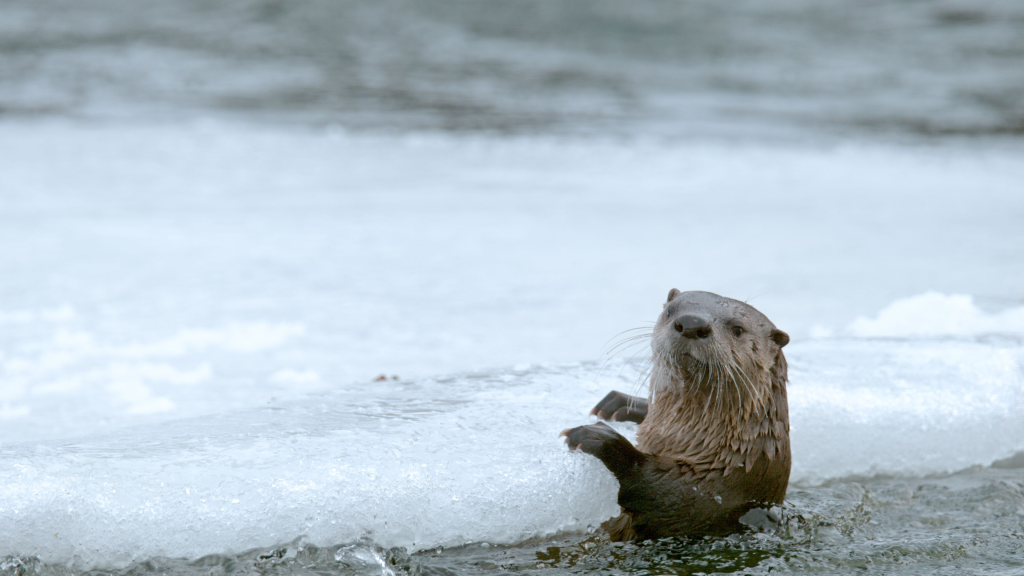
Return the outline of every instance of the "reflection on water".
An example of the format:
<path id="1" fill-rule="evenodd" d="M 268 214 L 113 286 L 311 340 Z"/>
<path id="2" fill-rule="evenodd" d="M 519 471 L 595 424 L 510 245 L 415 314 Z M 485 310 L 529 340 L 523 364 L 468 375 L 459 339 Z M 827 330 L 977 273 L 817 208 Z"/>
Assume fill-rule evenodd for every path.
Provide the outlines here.
<path id="1" fill-rule="evenodd" d="M 524 0 L 496 2 L 426 1 L 354 2 L 250 0 L 140 3 L 129 0 L 75 2 L 18 0 L 0 5 L 0 115 L 11 117 L 62 115 L 87 118 L 217 115 L 339 124 L 355 128 L 509 132 L 638 133 L 697 137 L 827 135 L 1018 135 L 1024 132 L 1024 6 L 1015 0 L 828 3 L 806 0 L 719 2 Z"/>

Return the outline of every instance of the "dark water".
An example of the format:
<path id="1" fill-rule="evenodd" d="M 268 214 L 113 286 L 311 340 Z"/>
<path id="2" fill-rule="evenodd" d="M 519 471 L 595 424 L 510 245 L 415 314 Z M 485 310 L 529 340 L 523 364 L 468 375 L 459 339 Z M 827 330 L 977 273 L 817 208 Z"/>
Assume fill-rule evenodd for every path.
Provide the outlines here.
<path id="1" fill-rule="evenodd" d="M 874 479 L 840 481 L 814 488 L 791 488 L 782 520 L 731 537 L 634 543 L 612 543 L 600 534 L 571 534 L 509 546 L 481 544 L 409 554 L 403 549 L 382 549 L 368 542 L 320 548 L 298 541 L 275 548 L 254 550 L 238 555 L 215 555 L 194 560 L 154 558 L 121 570 L 81 572 L 42 563 L 33 558 L 0 558 L 0 576 L 69 576 L 73 574 L 136 576 L 155 574 L 170 576 L 271 575 L 425 574 L 507 574 L 524 573 L 548 575 L 596 573 L 609 574 L 761 574 L 770 573 L 819 574 L 1024 574 L 1024 459 L 1019 456 L 987 469 L 978 468 L 947 476 L 922 479 Z"/>
<path id="2" fill-rule="evenodd" d="M 210 116 L 340 125 L 356 129 L 521 133 L 647 134 L 690 137 L 884 137 L 931 139 L 953 136 L 1024 136 L 1024 4 L 1018 0 L 895 0 L 855 2 L 792 0 L 720 2 L 713 1 L 509 0 L 497 2 L 438 0 L 368 2 L 248 0 L 156 2 L 125 0 L 12 0 L 0 4 L 0 118 L 51 116 L 96 119 L 178 119 Z"/>

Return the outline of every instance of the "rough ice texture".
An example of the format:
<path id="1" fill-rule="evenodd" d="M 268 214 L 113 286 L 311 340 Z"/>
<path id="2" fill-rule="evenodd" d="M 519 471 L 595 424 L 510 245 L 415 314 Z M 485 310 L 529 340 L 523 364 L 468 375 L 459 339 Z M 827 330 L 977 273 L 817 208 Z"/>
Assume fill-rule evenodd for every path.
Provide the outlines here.
<path id="1" fill-rule="evenodd" d="M 509 543 L 540 535 L 595 526 L 617 512 L 615 481 L 596 459 L 567 451 L 556 436 L 561 429 L 589 421 L 586 410 L 609 389 L 631 389 L 638 366 L 618 364 L 526 367 L 410 382 L 391 380 L 218 416 L 142 426 L 73 441 L 16 444 L 0 451 L 0 554 L 37 554 L 50 561 L 108 565 L 154 556 L 190 557 L 268 546 L 305 536 L 312 544 L 329 545 L 367 538 L 382 545 L 420 549 L 479 541 Z M 792 371 L 791 404 L 795 483 L 813 483 L 850 475 L 939 473 L 986 464 L 1024 449 L 1024 389 L 1021 347 L 978 343 L 850 341 L 837 339 L 794 344 L 790 350 Z"/>
<path id="2" fill-rule="evenodd" d="M 1016 153 L 851 147 L 821 150 L 539 140 L 368 137 L 219 126 L 85 128 L 54 124 L 0 124 L 0 270 L 0 554 L 37 555 L 48 561 L 109 566 L 158 555 L 190 557 L 278 544 L 305 535 L 315 544 L 336 544 L 363 539 L 415 549 L 476 541 L 505 542 L 595 525 L 615 512 L 615 481 L 593 458 L 567 452 L 556 436 L 562 428 L 587 422 L 586 412 L 608 389 L 633 390 L 637 365 L 564 364 L 596 357 L 615 334 L 654 319 L 669 288 L 706 289 L 751 301 L 795 338 L 789 346 L 795 482 L 809 483 L 856 474 L 929 474 L 989 463 L 1022 449 L 1020 288 L 1024 281 L 1024 227 L 1020 226 L 1024 164 Z"/>
<path id="3" fill-rule="evenodd" d="M 617 513 L 615 479 L 593 458 L 566 450 L 557 435 L 562 428 L 585 421 L 590 401 L 614 382 L 595 383 L 593 370 L 549 368 L 413 382 L 389 381 L 346 393 L 332 393 L 230 414 L 132 428 L 78 442 L 26 443 L 0 451 L 0 554 L 37 554 L 50 561 L 114 565 L 152 556 L 191 557 L 277 544 L 304 535 L 311 543 L 325 545 L 368 539 L 385 546 L 404 546 L 411 550 L 479 541 L 510 543 L 567 530 L 582 531 Z"/>
<path id="4" fill-rule="evenodd" d="M 851 475 L 896 474 L 915 475 L 955 471 L 974 465 L 986 465 L 1024 449 L 1024 351 L 1019 342 L 921 341 L 836 339 L 811 341 L 795 345 L 789 354 L 791 383 L 790 394 L 794 482 L 814 483 Z"/>

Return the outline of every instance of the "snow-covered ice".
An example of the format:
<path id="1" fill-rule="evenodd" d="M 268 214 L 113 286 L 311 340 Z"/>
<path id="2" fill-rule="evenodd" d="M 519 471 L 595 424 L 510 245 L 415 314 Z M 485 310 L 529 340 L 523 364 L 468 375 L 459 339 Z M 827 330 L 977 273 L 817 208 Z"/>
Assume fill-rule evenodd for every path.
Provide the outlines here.
<path id="1" fill-rule="evenodd" d="M 655 319 L 668 288 L 705 289 L 748 300 L 794 337 L 789 347 L 795 483 L 810 484 L 853 475 L 937 473 L 990 464 L 1024 449 L 1024 328 L 1020 288 L 1024 283 L 1024 164 L 1015 150 L 916 149 L 858 145 L 823 149 L 572 140 L 362 136 L 330 131 L 266 129 L 207 123 L 178 127 L 79 126 L 55 123 L 0 124 L 0 554 L 37 555 L 47 561 L 110 566 L 155 556 L 194 557 L 306 539 L 326 546 L 369 538 L 380 545 L 419 549 L 477 541 L 508 542 L 595 525 L 615 512 L 615 482 L 593 459 L 565 451 L 557 432 L 586 421 L 589 408 L 610 388 L 636 391 L 639 345 L 606 362 L 600 356 L 617 334 Z"/>

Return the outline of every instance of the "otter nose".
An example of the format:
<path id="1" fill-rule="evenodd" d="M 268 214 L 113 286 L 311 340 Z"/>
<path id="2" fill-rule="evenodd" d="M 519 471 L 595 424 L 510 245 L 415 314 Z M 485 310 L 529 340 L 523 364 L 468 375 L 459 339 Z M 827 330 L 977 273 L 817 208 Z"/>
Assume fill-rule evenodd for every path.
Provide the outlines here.
<path id="1" fill-rule="evenodd" d="M 711 327 L 707 321 L 697 316 L 685 315 L 677 318 L 674 323 L 674 329 L 685 337 L 691 339 L 704 339 L 711 335 Z"/>

